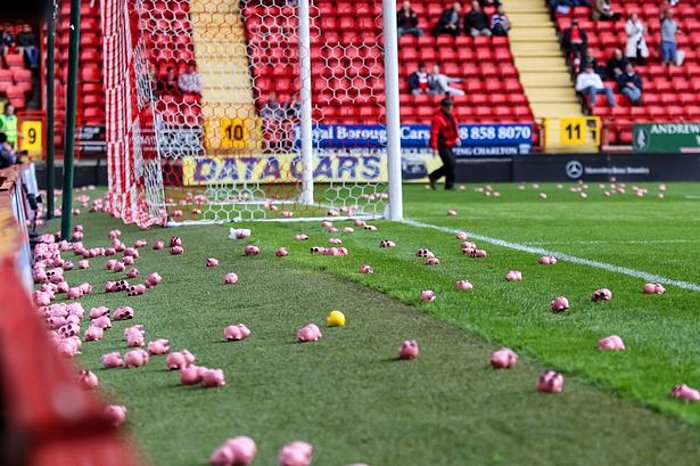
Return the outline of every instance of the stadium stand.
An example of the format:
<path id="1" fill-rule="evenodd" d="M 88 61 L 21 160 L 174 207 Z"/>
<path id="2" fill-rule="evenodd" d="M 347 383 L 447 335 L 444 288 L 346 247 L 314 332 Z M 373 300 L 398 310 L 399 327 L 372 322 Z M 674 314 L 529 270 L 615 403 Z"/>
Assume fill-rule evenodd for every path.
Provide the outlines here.
<path id="1" fill-rule="evenodd" d="M 400 79 L 404 84 L 401 95 L 401 111 L 402 121 L 408 123 L 426 123 L 435 111 L 436 101 L 442 96 L 421 95 L 413 96 L 408 89 L 408 77 L 417 67 L 419 62 L 424 62 L 429 68 L 434 64 L 439 64 L 443 73 L 462 80 L 461 87 L 466 93 L 462 96 L 455 96 L 457 117 L 464 121 L 483 122 L 509 122 L 532 123 L 534 118 L 511 54 L 508 37 L 471 37 L 463 33 L 455 38 L 445 34 L 436 38 L 428 33 L 419 38 L 409 35 L 402 36 L 399 42 Z M 413 2 L 412 6 L 426 31 L 431 30 L 438 20 L 444 9 L 453 3 L 448 1 Z M 495 12 L 494 8 L 486 8 L 485 13 L 490 16 Z"/>
<path id="2" fill-rule="evenodd" d="M 81 7 L 79 74 L 79 86 L 77 96 L 77 126 L 101 126 L 105 124 L 105 104 L 104 91 L 102 83 L 102 47 L 99 5 L 91 0 L 81 0 Z M 56 128 L 63 128 L 65 124 L 65 97 L 67 74 L 70 9 L 70 0 L 61 0 L 56 26 L 56 55 L 55 88 Z M 54 144 L 58 147 L 63 147 L 63 131 L 57 131 L 54 136 Z"/>
<path id="3" fill-rule="evenodd" d="M 607 144 L 612 145 L 630 145 L 632 141 L 632 124 L 646 122 L 691 121 L 700 117 L 700 81 L 700 54 L 696 50 L 700 43 L 700 6 L 681 2 L 674 10 L 676 20 L 685 33 L 677 37 L 679 49 L 685 51 L 685 61 L 682 66 L 665 67 L 660 60 L 660 14 L 663 8 L 659 2 L 650 0 L 612 1 L 613 8 L 622 14 L 620 21 L 591 21 L 591 9 L 584 7 L 576 7 L 567 15 L 556 14 L 557 29 L 561 32 L 568 28 L 573 17 L 577 18 L 582 29 L 587 32 L 590 51 L 599 63 L 606 64 L 614 48 L 626 49 L 625 21 L 635 11 L 648 28 L 646 39 L 650 55 L 645 66 L 636 67 L 644 82 L 643 104 L 634 106 L 618 92 L 616 83 L 608 80 L 604 83 L 615 88 L 617 105 L 613 108 L 608 107 L 604 98 L 597 99 L 596 106 L 592 108 L 585 102 L 589 112 L 602 118 L 607 129 Z"/>
<path id="4" fill-rule="evenodd" d="M 18 34 L 22 31 L 24 24 L 6 24 L 0 27 L 0 31 L 3 35 L 3 40 L 11 41 L 12 45 L 1 46 L 4 55 L 0 60 L 0 99 L 12 104 L 18 110 L 23 110 L 25 109 L 34 89 L 31 70 L 25 61 L 21 48 L 16 45 L 16 39 Z"/>
<path id="5" fill-rule="evenodd" d="M 433 36 L 429 34 L 418 37 L 408 34 L 399 39 L 399 55 L 401 87 L 401 116 L 404 123 L 427 123 L 435 112 L 437 102 L 442 96 L 411 94 L 407 78 L 424 61 L 429 67 L 438 63 L 446 75 L 461 79 L 465 95 L 455 97 L 457 114 L 461 119 L 478 122 L 533 122 L 533 115 L 513 61 L 507 37 Z M 312 68 L 315 118 L 323 117 L 324 121 L 334 123 L 375 123 L 384 114 L 383 58 L 380 48 L 372 48 L 380 34 L 378 3 L 341 1 L 319 3 L 321 21 L 315 23 L 321 29 L 312 35 Z M 286 23 L 279 7 L 258 5 L 244 10 L 246 32 L 253 53 L 267 53 L 266 63 L 253 67 L 252 72 L 258 92 L 257 98 L 258 110 L 273 91 L 283 103 L 294 98 L 294 79 L 298 75 L 296 47 L 287 37 L 294 37 L 295 24 Z M 444 1 L 413 2 L 412 6 L 418 15 L 420 27 L 426 31 L 432 30 L 443 10 L 454 2 Z M 350 52 L 360 44 L 365 45 L 362 59 L 352 59 Z M 491 16 L 495 10 L 489 7 L 485 12 Z M 265 49 L 254 46 L 267 41 Z M 345 96 L 355 104 L 347 107 Z"/>

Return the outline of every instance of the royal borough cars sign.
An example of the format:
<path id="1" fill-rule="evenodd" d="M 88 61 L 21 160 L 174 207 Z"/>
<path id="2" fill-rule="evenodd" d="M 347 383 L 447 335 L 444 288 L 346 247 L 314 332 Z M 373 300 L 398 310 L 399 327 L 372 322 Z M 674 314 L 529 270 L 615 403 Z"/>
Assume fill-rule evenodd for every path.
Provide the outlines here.
<path id="1" fill-rule="evenodd" d="M 649 124 L 635 124 L 633 130 L 633 143 L 634 151 L 640 153 L 700 153 L 700 123 L 653 123 Z"/>

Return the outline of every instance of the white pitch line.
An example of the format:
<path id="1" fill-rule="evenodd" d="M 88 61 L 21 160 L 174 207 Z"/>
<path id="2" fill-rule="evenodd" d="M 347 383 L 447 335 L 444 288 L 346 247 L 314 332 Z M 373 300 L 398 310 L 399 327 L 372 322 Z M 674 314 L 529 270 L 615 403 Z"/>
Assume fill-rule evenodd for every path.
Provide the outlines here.
<path id="1" fill-rule="evenodd" d="M 686 195 L 685 198 L 692 199 L 700 199 L 700 196 L 696 196 Z"/>
<path id="2" fill-rule="evenodd" d="M 683 239 L 672 239 L 668 240 L 640 240 L 604 241 L 600 240 L 582 241 L 544 241 L 526 242 L 521 244 L 528 246 L 560 245 L 591 245 L 614 244 L 619 245 L 640 244 L 644 245 L 657 244 L 681 244 L 696 243 L 700 242 L 700 239 L 695 240 Z"/>
<path id="3" fill-rule="evenodd" d="M 580 265 L 584 265 L 641 279 L 650 282 L 674 286 L 682 289 L 700 292 L 700 285 L 688 282 L 670 279 L 657 275 L 637 270 L 597 261 L 581 258 L 558 252 L 539 248 L 532 247 L 521 244 L 510 242 L 473 233 L 466 231 L 469 238 L 507 248 L 538 255 L 550 255 L 554 256 L 558 259 Z M 460 230 L 424 223 L 404 218 L 403 223 L 414 227 L 432 229 L 448 233 L 455 234 Z"/>

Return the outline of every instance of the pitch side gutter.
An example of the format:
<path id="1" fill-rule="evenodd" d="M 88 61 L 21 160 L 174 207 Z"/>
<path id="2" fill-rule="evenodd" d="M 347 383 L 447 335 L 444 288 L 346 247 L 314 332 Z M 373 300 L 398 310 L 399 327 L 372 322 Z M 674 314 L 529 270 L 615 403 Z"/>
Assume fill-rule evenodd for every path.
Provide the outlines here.
<path id="1" fill-rule="evenodd" d="M 554 256 L 558 259 L 580 265 L 584 265 L 608 271 L 642 279 L 648 282 L 659 283 L 674 286 L 682 289 L 700 292 L 700 285 L 696 284 L 667 278 L 642 271 L 637 270 L 597 261 L 581 258 L 567 254 L 506 241 L 465 231 L 470 239 L 481 241 L 503 247 L 533 254 L 542 255 L 550 255 Z M 408 219 L 403 219 L 402 223 L 411 226 L 442 231 L 448 233 L 455 234 L 460 231 L 452 228 L 439 226 Z"/>

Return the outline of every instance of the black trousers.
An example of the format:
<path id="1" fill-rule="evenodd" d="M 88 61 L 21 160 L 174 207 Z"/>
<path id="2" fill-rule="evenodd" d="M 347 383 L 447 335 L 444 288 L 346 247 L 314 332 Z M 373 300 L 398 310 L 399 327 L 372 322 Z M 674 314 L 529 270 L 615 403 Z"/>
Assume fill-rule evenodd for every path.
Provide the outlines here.
<path id="1" fill-rule="evenodd" d="M 452 148 L 444 144 L 439 144 L 438 149 L 439 155 L 444 165 L 429 175 L 430 180 L 436 181 L 445 176 L 445 189 L 450 189 L 454 187 L 456 177 L 455 172 L 455 168 L 456 160 Z"/>

